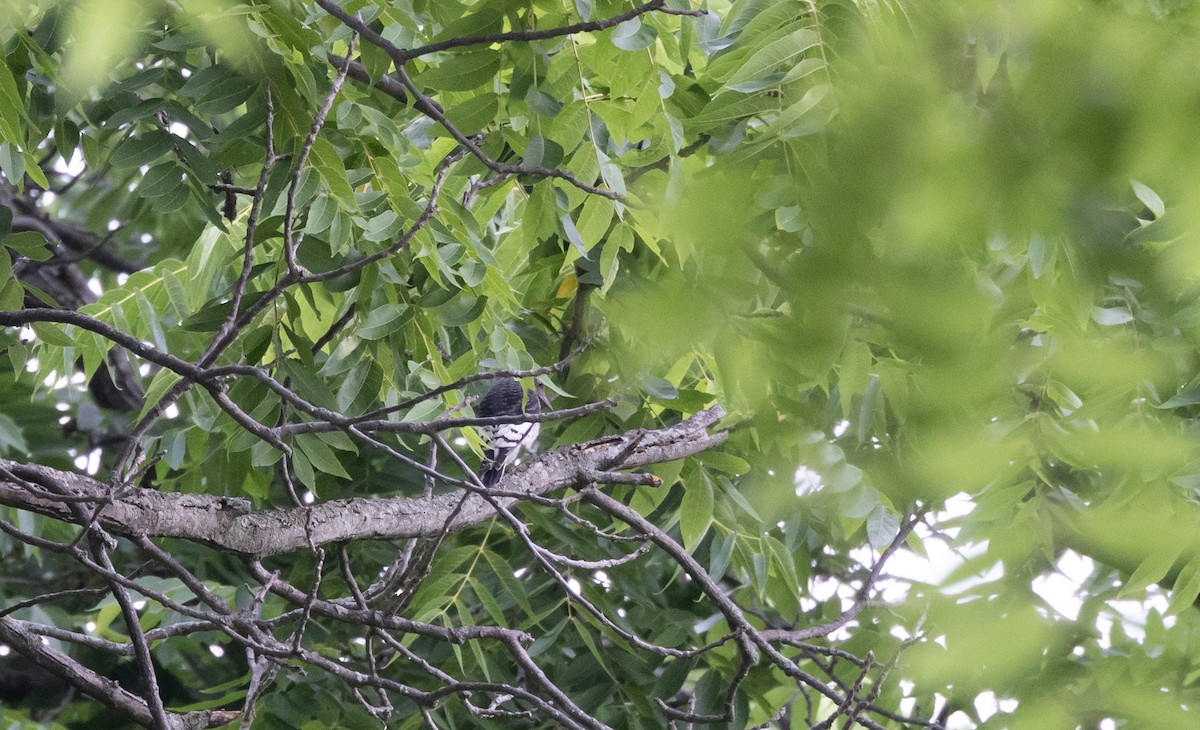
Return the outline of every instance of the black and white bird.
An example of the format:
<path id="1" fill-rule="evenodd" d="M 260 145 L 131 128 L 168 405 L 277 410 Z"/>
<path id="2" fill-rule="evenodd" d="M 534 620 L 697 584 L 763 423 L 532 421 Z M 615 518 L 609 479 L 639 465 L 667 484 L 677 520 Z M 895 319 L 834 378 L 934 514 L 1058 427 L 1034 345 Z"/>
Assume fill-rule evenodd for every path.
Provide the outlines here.
<path id="1" fill-rule="evenodd" d="M 491 487 L 500 481 L 507 467 L 514 463 L 522 447 L 531 453 L 536 453 L 536 442 L 540 429 L 540 424 L 536 422 L 518 422 L 486 426 L 482 428 L 485 445 L 484 459 L 480 479 L 485 486 Z M 497 380 L 480 401 L 477 412 L 480 417 L 514 416 L 524 414 L 539 414 L 543 403 L 549 405 L 542 384 L 536 383 L 535 389 L 524 391 L 517 379 L 506 377 Z"/>

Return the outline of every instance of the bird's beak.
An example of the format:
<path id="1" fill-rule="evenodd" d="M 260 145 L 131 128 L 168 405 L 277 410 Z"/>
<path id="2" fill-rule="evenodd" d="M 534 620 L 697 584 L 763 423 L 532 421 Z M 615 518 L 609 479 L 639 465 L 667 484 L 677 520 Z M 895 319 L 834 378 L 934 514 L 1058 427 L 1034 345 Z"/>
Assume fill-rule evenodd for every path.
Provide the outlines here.
<path id="1" fill-rule="evenodd" d="M 535 382 L 535 392 L 538 399 L 545 408 L 552 410 L 553 407 L 547 395 L 544 386 L 539 382 Z"/>

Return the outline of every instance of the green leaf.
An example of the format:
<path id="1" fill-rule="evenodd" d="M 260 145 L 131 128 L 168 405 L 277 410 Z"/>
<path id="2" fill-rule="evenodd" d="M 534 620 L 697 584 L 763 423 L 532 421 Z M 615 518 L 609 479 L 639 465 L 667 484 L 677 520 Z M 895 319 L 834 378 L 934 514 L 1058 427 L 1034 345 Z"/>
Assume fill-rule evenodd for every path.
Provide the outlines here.
<path id="1" fill-rule="evenodd" d="M 1040 279 L 1054 257 L 1055 249 L 1054 244 L 1041 235 L 1035 233 L 1030 236 L 1028 255 L 1031 272 L 1035 279 Z"/>
<path id="2" fill-rule="evenodd" d="M 28 449 L 22 429 L 12 418 L 5 414 L 0 413 L 0 449 L 7 453 L 26 454 Z M 16 282 L 8 282 L 11 284 Z"/>
<path id="3" fill-rule="evenodd" d="M 710 481 L 702 475 L 696 475 L 687 481 L 684 495 L 679 508 L 680 530 L 684 545 L 689 551 L 695 549 L 712 523 L 714 503 L 713 487 Z"/>
<path id="4" fill-rule="evenodd" d="M 1193 405 L 1200 404 L 1200 386 L 1184 390 L 1155 407 L 1162 409 L 1169 409 Z"/>
<path id="5" fill-rule="evenodd" d="M 590 632 L 586 630 L 586 625 L 581 621 L 570 622 L 594 659 L 601 668 L 613 679 L 617 679 L 617 675 L 610 669 L 604 659 L 605 653 L 600 650 Z"/>
<path id="6" fill-rule="evenodd" d="M 343 378 L 337 392 L 337 407 L 340 412 L 349 416 L 361 415 L 377 403 L 382 382 L 382 375 L 378 367 L 372 363 L 364 362 L 351 369 Z"/>
<path id="7" fill-rule="evenodd" d="M 24 174 L 28 176 L 38 187 L 44 190 L 50 189 L 50 185 L 42 169 L 39 164 L 39 156 L 34 154 L 33 150 L 27 150 L 22 153 L 22 157 L 24 164 Z"/>
<path id="8" fill-rule="evenodd" d="M 143 419 L 150 410 L 182 379 L 179 374 L 164 368 L 155 375 L 146 391 L 145 401 L 137 420 Z"/>
<path id="9" fill-rule="evenodd" d="M 529 140 L 524 157 L 523 164 L 532 167 L 555 168 L 563 161 L 564 151 L 561 145 L 540 135 L 534 135 Z"/>
<path id="10" fill-rule="evenodd" d="M 210 89 L 196 102 L 192 108 L 196 113 L 209 115 L 226 113 L 233 110 L 247 100 L 256 89 L 256 85 L 244 78 L 238 77 L 233 77 L 222 82 Z"/>
<path id="11" fill-rule="evenodd" d="M 899 532 L 899 517 L 880 505 L 873 510 L 867 520 L 866 526 L 868 541 L 871 546 L 876 549 L 881 549 L 887 546 L 896 536 Z"/>
<path id="12" fill-rule="evenodd" d="M 1147 587 L 1160 581 L 1166 576 L 1182 552 L 1184 546 L 1180 544 L 1169 543 L 1159 547 L 1156 551 L 1145 557 L 1122 587 L 1118 594 L 1118 598 L 1127 598 L 1139 596 Z"/>
<path id="13" fill-rule="evenodd" d="M 532 85 L 531 84 L 527 90 L 525 98 L 526 102 L 532 111 L 541 116 L 550 117 L 556 116 L 563 106 L 563 103 Z"/>
<path id="14" fill-rule="evenodd" d="M 492 49 L 482 49 L 447 56 L 439 65 L 419 74 L 415 80 L 418 84 L 445 91 L 470 91 L 493 81 L 500 69 L 501 59 L 500 52 Z"/>
<path id="15" fill-rule="evenodd" d="M 495 119 L 499 108 L 500 96 L 490 92 L 474 95 L 469 99 L 447 110 L 446 115 L 459 131 L 468 136 L 473 135 L 489 126 Z"/>
<path id="16" fill-rule="evenodd" d="M 217 173 L 207 156 L 190 142 L 174 136 L 174 148 L 183 159 L 185 163 L 200 184 L 206 186 L 217 179 Z"/>
<path id="17" fill-rule="evenodd" d="M 805 221 L 802 209 L 798 206 L 788 206 L 775 209 L 775 226 L 781 231 L 794 233 L 802 230 L 805 226 Z"/>
<path id="18" fill-rule="evenodd" d="M 657 38 L 657 31 L 653 26 L 641 22 L 640 18 L 633 18 L 616 25 L 611 34 L 611 41 L 616 47 L 626 51 L 634 51 L 643 49 L 654 43 Z"/>
<path id="19" fill-rule="evenodd" d="M 472 589 L 475 593 L 488 616 L 495 625 L 505 625 L 506 621 L 505 613 L 496 598 L 488 587 L 482 582 L 472 577 L 469 580 Z"/>
<path id="20" fill-rule="evenodd" d="M 654 376 L 644 375 L 639 380 L 639 386 L 644 392 L 653 397 L 662 400 L 675 400 L 678 396 L 678 390 L 674 385 L 665 379 Z"/>
<path id="21" fill-rule="evenodd" d="M 160 130 L 151 130 L 128 138 L 117 147 L 109 158 L 110 164 L 117 168 L 133 168 L 153 162 L 163 155 L 170 151 L 174 143 L 174 136 Z"/>
<path id="22" fill-rule="evenodd" d="M 370 219 L 363 228 L 363 239 L 373 242 L 378 242 L 391 239 L 397 236 L 404 229 L 404 222 L 393 210 L 386 210 Z"/>
<path id="23" fill-rule="evenodd" d="M 483 311 L 488 301 L 487 297 L 477 297 L 468 293 L 465 289 L 460 295 L 438 308 L 437 312 L 438 320 L 441 324 L 452 327 L 461 327 L 475 322 Z"/>
<path id="24" fill-rule="evenodd" d="M 0 140 L 6 141 L 19 147 L 24 147 L 25 142 L 22 130 L 21 119 L 24 113 L 24 106 L 14 78 L 3 56 L 0 56 Z"/>
<path id="25" fill-rule="evenodd" d="M 39 261 L 47 261 L 53 254 L 50 249 L 50 245 L 41 233 L 34 231 L 26 231 L 18 233 L 11 234 L 3 238 L 2 244 L 30 260 Z"/>
<path id="26" fill-rule="evenodd" d="M 289 380 L 294 391 L 306 400 L 315 405 L 326 409 L 335 407 L 337 400 L 329 386 L 316 374 L 309 369 L 303 362 L 293 359 L 283 360 L 282 367 Z"/>
<path id="27" fill-rule="evenodd" d="M 874 358 L 870 346 L 857 340 L 848 344 L 842 356 L 838 371 L 839 376 L 838 380 L 844 415 L 849 415 L 850 401 L 852 397 L 861 395 L 865 390 L 869 381 Z"/>
<path id="28" fill-rule="evenodd" d="M 294 474 L 299 481 L 311 492 L 316 493 L 316 474 L 311 463 L 302 449 L 297 448 L 292 451 L 290 463 Z"/>
<path id="29" fill-rule="evenodd" d="M 579 213 L 576 225 L 585 250 L 589 250 L 594 246 L 602 241 L 611 224 L 614 212 L 611 202 L 599 196 L 589 196 L 585 201 Z"/>
<path id="30" fill-rule="evenodd" d="M 813 132 L 815 128 L 806 128 L 805 125 L 815 124 L 817 120 L 824 121 L 826 117 L 813 116 L 814 111 L 820 111 L 822 102 L 829 96 L 830 86 L 826 84 L 821 84 L 810 89 L 803 95 L 801 99 L 788 106 L 773 119 L 762 132 L 766 134 L 788 134 L 798 128 Z"/>
<path id="31" fill-rule="evenodd" d="M 689 125 L 697 131 L 704 131 L 712 127 L 729 122 L 759 115 L 765 112 L 778 109 L 778 101 L 764 91 L 748 95 L 731 92 L 722 94 L 714 98 L 701 112 L 691 119 Z"/>
<path id="32" fill-rule="evenodd" d="M 779 83 L 783 87 L 808 76 L 825 67 L 825 61 L 821 58 L 807 58 L 794 66 L 785 74 Z"/>
<path id="33" fill-rule="evenodd" d="M 25 290 L 20 281 L 12 279 L 5 283 L 2 289 L 0 289 L 0 311 L 17 311 L 22 308 L 25 294 Z"/>
<path id="34" fill-rule="evenodd" d="M 515 576 L 513 567 L 503 558 L 490 550 L 483 550 L 483 556 L 499 581 L 503 584 L 506 595 L 514 599 L 524 612 L 528 615 L 532 615 L 534 610 L 523 585 Z"/>
<path id="35" fill-rule="evenodd" d="M 316 469 L 324 473 L 346 479 L 350 479 L 349 475 L 345 470 L 340 461 L 329 446 L 314 434 L 300 434 L 296 439 L 299 449 Z"/>
<path id="36" fill-rule="evenodd" d="M 310 157 L 310 161 L 334 196 L 347 210 L 356 210 L 357 206 L 353 190 L 348 180 L 347 172 L 341 156 L 331 143 L 323 138 L 318 137 L 313 145 Z"/>
<path id="37" fill-rule="evenodd" d="M 719 527 L 714 533 L 714 538 L 710 549 L 709 560 L 707 571 L 711 577 L 718 580 L 724 576 L 731 560 L 737 539 L 737 533 L 731 531 L 727 532 L 722 536 L 722 531 Z"/>
<path id="38" fill-rule="evenodd" d="M 359 337 L 369 340 L 378 340 L 395 332 L 405 325 L 413 316 L 413 309 L 399 304 L 389 303 L 373 309 L 368 315 L 365 322 L 357 328 L 356 332 Z"/>
<path id="39" fill-rule="evenodd" d="M 726 452 L 716 451 L 706 451 L 699 455 L 701 463 L 710 468 L 731 475 L 747 474 L 750 470 L 750 464 L 740 457 Z"/>
<path id="40" fill-rule="evenodd" d="M 96 615 L 94 622 L 96 626 L 93 632 L 99 636 L 124 638 L 115 632 L 111 631 L 110 627 L 112 623 L 117 617 L 121 615 L 121 608 L 119 603 L 114 599 L 106 600 Z"/>
<path id="41" fill-rule="evenodd" d="M 862 470 L 855 466 L 842 461 L 822 470 L 821 475 L 825 483 L 825 491 L 832 493 L 847 491 L 862 482 L 863 476 Z"/>
<path id="42" fill-rule="evenodd" d="M 184 186 L 184 171 L 175 161 L 167 161 L 151 168 L 142 178 L 138 185 L 138 196 L 149 199 L 167 196 L 174 196 L 177 191 Z"/>
<path id="43" fill-rule="evenodd" d="M 567 239 L 583 259 L 588 259 L 588 250 L 569 213 L 565 213 L 560 216 L 559 220 L 562 232 Z"/>
<path id="44" fill-rule="evenodd" d="M 757 523 L 760 524 L 764 523 L 764 519 L 742 493 L 737 485 L 728 480 L 721 480 L 723 487 L 722 494 L 735 504 L 747 515 Z"/>
<path id="45" fill-rule="evenodd" d="M 819 37 L 816 32 L 808 28 L 803 28 L 767 45 L 751 55 L 724 84 L 729 87 L 759 79 L 783 65 L 792 63 L 805 52 L 819 44 Z"/>
<path id="46" fill-rule="evenodd" d="M 10 143 L 2 143 L 0 147 L 0 170 L 9 180 L 18 181 L 18 187 L 23 185 L 26 166 L 24 154 L 19 151 L 17 145 Z"/>
<path id="47" fill-rule="evenodd" d="M 1105 326 L 1113 326 L 1125 324 L 1131 322 L 1134 318 L 1131 312 L 1127 309 L 1122 307 L 1104 308 L 1097 307 L 1092 310 L 1092 319 L 1098 324 Z"/>
<path id="48" fill-rule="evenodd" d="M 1200 554 L 1196 554 L 1183 568 L 1175 579 L 1166 615 L 1172 616 L 1181 614 L 1185 611 L 1193 607 L 1200 593 Z"/>
<path id="49" fill-rule="evenodd" d="M 527 653 L 531 657 L 535 657 L 548 649 L 555 644 L 556 640 L 568 623 L 575 623 L 565 618 L 559 622 L 549 631 L 540 636 L 530 645 Z"/>
<path id="50" fill-rule="evenodd" d="M 39 340 L 49 345 L 61 347 L 70 347 L 74 345 L 74 341 L 64 332 L 65 325 L 43 322 L 35 322 L 30 325 Z"/>
<path id="51" fill-rule="evenodd" d="M 330 197 L 323 195 L 318 195 L 314 200 L 308 211 L 306 222 L 304 228 L 305 234 L 320 234 L 328 230 L 337 213 L 337 205 Z M 310 238 L 301 249 L 302 253 L 306 255 L 312 247 Z M 313 269 L 312 265 L 305 263 L 309 268 Z M 326 250 L 324 255 L 328 256 L 329 252 Z M 314 270 L 326 270 L 319 267 Z"/>
<path id="52" fill-rule="evenodd" d="M 215 300 L 206 304 L 197 312 L 183 320 L 182 327 L 186 330 L 197 332 L 216 331 L 224 324 L 232 310 L 232 301 Z M 242 310 L 252 305 L 264 296 L 267 292 L 259 291 L 257 292 L 247 292 L 242 300 Z"/>
<path id="53" fill-rule="evenodd" d="M 1134 190 L 1136 196 L 1152 213 L 1156 219 L 1162 217 L 1165 212 L 1165 204 L 1156 192 L 1144 184 L 1136 180 L 1130 180 L 1131 184 Z"/>

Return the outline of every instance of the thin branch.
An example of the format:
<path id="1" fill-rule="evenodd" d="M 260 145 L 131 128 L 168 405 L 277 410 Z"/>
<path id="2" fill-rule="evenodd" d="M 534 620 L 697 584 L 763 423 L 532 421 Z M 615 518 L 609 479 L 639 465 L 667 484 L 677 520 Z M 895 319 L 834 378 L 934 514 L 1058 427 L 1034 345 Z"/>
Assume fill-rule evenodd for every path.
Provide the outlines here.
<path id="1" fill-rule="evenodd" d="M 296 255 L 299 242 L 295 239 L 294 224 L 296 197 L 304 167 L 327 117 L 346 78 L 349 68 L 348 64 L 339 70 L 323 103 L 314 117 L 308 133 L 293 163 L 293 168 L 287 192 L 284 220 L 284 246 L 285 262 L 290 273 L 298 274 Z M 352 56 L 358 33 L 352 33 L 349 40 L 347 56 Z"/>
<path id="2" fill-rule="evenodd" d="M 168 730 L 172 724 L 168 717 L 161 698 L 159 684 L 147 641 L 133 600 L 125 586 L 114 580 L 109 580 L 111 591 L 121 610 L 134 652 L 137 667 L 145 684 L 144 688 L 145 700 L 151 716 L 153 727 L 157 730 Z M 93 533 L 91 541 L 95 560 L 109 572 L 116 572 L 104 540 L 104 536 Z"/>
<path id="3" fill-rule="evenodd" d="M 303 275 L 296 281 L 301 284 L 325 281 L 361 269 L 378 261 L 391 256 L 408 245 L 418 232 L 428 224 L 435 212 L 438 199 L 451 165 L 463 157 L 466 151 L 460 150 L 449 154 L 439 165 L 427 204 L 417 219 L 399 238 L 386 248 L 375 253 L 331 270 Z"/>
<path id="4" fill-rule="evenodd" d="M 223 340 L 235 326 L 254 263 L 253 250 L 266 187 L 270 173 L 278 159 L 275 152 L 274 141 L 274 105 L 271 91 L 268 85 L 265 94 L 265 129 L 264 138 L 267 154 L 253 193 L 253 198 L 247 220 L 243 252 L 243 266 L 234 287 L 230 313 L 214 338 L 214 342 Z"/>
<path id="5" fill-rule="evenodd" d="M 367 413 L 364 418 L 374 420 L 396 412 L 406 410 L 422 402 L 450 391 L 460 389 L 472 383 L 484 380 L 491 380 L 505 377 L 522 378 L 534 377 L 561 372 L 591 344 L 593 340 L 589 339 L 581 342 L 558 361 L 549 365 L 526 370 L 504 370 L 475 373 L 430 390 L 425 393 L 392 406 Z"/>
<path id="6" fill-rule="evenodd" d="M 329 53 L 326 57 L 329 63 L 339 70 L 343 67 L 348 67 L 348 77 L 362 83 L 371 83 L 371 79 L 365 67 L 359 62 Z M 408 95 L 402 84 L 394 78 L 388 75 L 383 75 L 374 81 L 373 86 L 398 101 L 406 105 L 410 103 Z M 441 110 L 441 106 L 435 101 L 427 98 L 423 100 L 417 100 L 413 105 L 417 110 L 427 114 L 429 109 Z"/>
<path id="7" fill-rule="evenodd" d="M 423 113 L 438 122 L 461 145 L 493 172 L 508 174 L 524 174 L 561 179 L 586 192 L 614 200 L 625 201 L 622 195 L 579 180 L 573 173 L 561 169 L 527 165 L 512 165 L 498 162 L 486 154 L 467 136 L 461 132 L 435 104 L 414 83 L 406 69 L 402 50 L 373 30 L 358 18 L 352 17 L 343 9 L 330 0 L 316 0 L 319 6 L 347 26 L 361 35 L 363 39 L 384 50 L 394 62 L 396 75 L 410 98 L 417 100 Z"/>
<path id="8" fill-rule="evenodd" d="M 401 50 L 393 58 L 398 64 L 433 53 L 450 49 L 474 45 L 487 45 L 510 42 L 527 42 L 555 38 L 582 32 L 593 32 L 608 29 L 627 21 L 655 11 L 660 11 L 666 14 L 700 16 L 707 14 L 707 10 L 669 10 L 665 8 L 665 0 L 651 0 L 651 1 L 623 13 L 600 20 L 581 22 L 565 26 L 538 30 L 515 31 L 473 36 L 458 37 L 406 50 Z"/>
<path id="9" fill-rule="evenodd" d="M 339 415 L 320 421 L 288 424 L 275 429 L 279 437 L 307 433 L 318 433 L 344 430 L 351 426 L 362 432 L 383 432 L 401 434 L 432 434 L 456 428 L 475 427 L 524 422 L 535 422 L 539 423 L 576 417 L 613 408 L 617 402 L 611 399 L 566 409 L 557 410 L 536 414 L 522 414 L 511 416 L 448 418 L 443 417 L 427 422 L 407 421 L 367 420 L 363 418 L 347 419 Z"/>
<path id="10" fill-rule="evenodd" d="M 142 725 L 149 726 L 156 720 L 144 701 L 121 687 L 114 681 L 100 675 L 49 645 L 44 643 L 21 622 L 4 616 L 0 621 L 0 640 L 41 668 L 64 680 L 84 694 L 130 716 Z M 172 712 L 166 716 L 166 727 L 170 730 L 190 730 L 215 727 L 226 724 L 236 717 L 236 713 L 223 710 L 206 710 L 180 715 Z"/>
<path id="11" fill-rule="evenodd" d="M 63 599 L 88 597 L 95 598 L 108 592 L 103 588 L 83 588 L 79 589 L 69 589 L 51 592 L 47 593 L 14 603 L 0 610 L 0 618 L 8 616 L 17 611 L 37 605 L 48 603 Z"/>
<path id="12" fill-rule="evenodd" d="M 901 524 L 897 534 L 873 565 L 869 575 L 858 592 L 854 603 L 833 620 L 824 624 L 804 629 L 770 629 L 762 632 L 763 638 L 768 641 L 780 641 L 791 644 L 798 644 L 806 640 L 819 636 L 825 636 L 843 627 L 855 618 L 865 606 L 872 590 L 889 558 L 903 545 L 908 535 L 921 520 L 921 516 L 914 514 L 906 518 Z"/>

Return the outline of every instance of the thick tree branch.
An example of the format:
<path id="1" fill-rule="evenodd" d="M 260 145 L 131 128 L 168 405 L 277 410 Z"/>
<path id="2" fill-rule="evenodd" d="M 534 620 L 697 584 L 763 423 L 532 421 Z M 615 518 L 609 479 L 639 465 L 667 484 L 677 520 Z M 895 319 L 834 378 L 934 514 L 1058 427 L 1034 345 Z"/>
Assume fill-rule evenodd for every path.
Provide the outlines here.
<path id="1" fill-rule="evenodd" d="M 406 497 L 335 500 L 307 508 L 253 511 L 245 500 L 209 495 L 170 493 L 135 488 L 115 496 L 99 512 L 99 525 L 118 535 L 185 538 L 247 555 L 273 555 L 346 540 L 408 538 L 437 535 L 448 522 L 451 530 L 489 519 L 496 511 L 484 497 L 456 490 L 427 499 Z M 726 414 L 718 404 L 674 426 L 656 430 L 639 430 L 557 449 L 528 464 L 511 470 L 502 483 L 508 497 L 496 498 L 502 504 L 510 504 L 524 496 L 535 496 L 585 481 L 589 473 L 618 467 L 628 469 L 679 459 L 717 446 L 727 438 L 725 432 L 709 433 L 708 429 Z M 92 497 L 102 501 L 111 497 L 107 486 L 87 476 L 38 465 L 0 460 L 0 465 L 23 481 L 51 485 L 68 498 Z M 0 503 L 74 523 L 78 518 L 69 505 L 40 493 L 32 493 L 23 483 L 0 479 Z M 447 519 L 456 508 L 459 512 L 451 521 Z M 623 455 L 620 465 L 610 463 Z"/>

